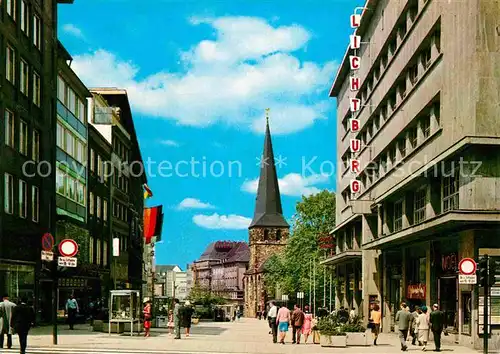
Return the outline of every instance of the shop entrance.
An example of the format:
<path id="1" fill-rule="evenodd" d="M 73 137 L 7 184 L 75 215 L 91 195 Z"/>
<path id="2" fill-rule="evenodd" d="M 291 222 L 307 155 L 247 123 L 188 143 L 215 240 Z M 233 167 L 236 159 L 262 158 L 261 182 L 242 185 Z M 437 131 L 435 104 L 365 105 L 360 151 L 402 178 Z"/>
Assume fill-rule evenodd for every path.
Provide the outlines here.
<path id="1" fill-rule="evenodd" d="M 453 330 L 458 330 L 458 308 L 457 285 L 457 276 L 451 276 L 449 277 L 443 277 L 438 279 L 438 287 L 439 291 L 438 296 L 440 308 L 445 314 L 445 328 L 453 328 Z"/>

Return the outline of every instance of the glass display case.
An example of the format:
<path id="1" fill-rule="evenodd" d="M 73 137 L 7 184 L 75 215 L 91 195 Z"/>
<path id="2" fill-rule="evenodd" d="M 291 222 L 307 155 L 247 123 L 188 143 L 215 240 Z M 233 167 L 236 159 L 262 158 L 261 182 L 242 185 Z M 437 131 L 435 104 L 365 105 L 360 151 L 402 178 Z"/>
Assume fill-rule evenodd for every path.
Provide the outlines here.
<path id="1" fill-rule="evenodd" d="M 134 323 L 139 322 L 142 309 L 141 306 L 139 291 L 135 290 L 112 290 L 110 294 L 109 329 L 109 335 L 111 332 L 111 327 L 112 323 L 116 323 L 118 325 L 121 323 L 130 323 L 131 335 L 133 335 Z"/>

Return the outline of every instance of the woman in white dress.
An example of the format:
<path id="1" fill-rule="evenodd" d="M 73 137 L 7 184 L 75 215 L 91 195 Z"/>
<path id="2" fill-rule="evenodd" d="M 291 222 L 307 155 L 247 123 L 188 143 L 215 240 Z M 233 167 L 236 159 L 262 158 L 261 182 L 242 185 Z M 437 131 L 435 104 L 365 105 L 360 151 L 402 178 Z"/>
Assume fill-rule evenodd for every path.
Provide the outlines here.
<path id="1" fill-rule="evenodd" d="M 424 306 L 420 309 L 417 319 L 418 337 L 419 346 L 420 345 L 424 344 L 423 345 L 422 351 L 426 351 L 426 346 L 428 341 L 429 335 L 429 317 L 428 313 L 427 308 L 428 307 Z"/>

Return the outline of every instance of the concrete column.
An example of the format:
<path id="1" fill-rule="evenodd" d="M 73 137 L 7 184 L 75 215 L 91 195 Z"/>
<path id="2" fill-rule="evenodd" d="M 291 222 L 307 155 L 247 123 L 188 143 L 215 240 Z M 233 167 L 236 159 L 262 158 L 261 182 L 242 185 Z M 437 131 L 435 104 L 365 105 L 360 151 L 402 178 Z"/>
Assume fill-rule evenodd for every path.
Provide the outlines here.
<path id="1" fill-rule="evenodd" d="M 408 130 L 405 134 L 405 138 L 403 139 L 405 139 L 406 149 L 406 155 L 407 155 L 411 152 L 412 148 L 410 141 L 409 133 Z"/>
<path id="2" fill-rule="evenodd" d="M 382 268 L 381 270 L 383 278 L 382 280 L 383 292 L 381 295 L 381 303 L 380 303 L 383 316 L 382 323 L 382 328 L 383 332 L 390 332 L 390 327 L 391 315 L 389 301 L 389 291 L 388 286 L 389 288 L 388 276 L 390 272 L 387 268 L 387 260 L 386 253 L 382 251 Z"/>
<path id="3" fill-rule="evenodd" d="M 379 287 L 380 279 L 380 275 L 383 270 L 378 269 L 379 259 L 379 255 L 378 251 L 374 250 L 364 250 L 362 254 L 362 267 L 361 265 L 362 273 L 362 312 L 365 316 L 364 315 L 364 320 L 365 326 L 368 321 L 369 305 L 369 301 L 370 295 L 376 295 L 381 301 L 380 305 L 383 306 L 383 300 L 380 291 Z"/>
<path id="4" fill-rule="evenodd" d="M 406 285 L 407 281 L 406 272 L 406 247 L 403 247 L 402 250 L 402 276 L 400 285 L 401 295 L 401 300 L 407 299 L 406 298 L 406 290 L 407 286 Z"/>
<path id="5" fill-rule="evenodd" d="M 425 279 L 426 285 L 426 305 L 430 310 L 431 302 L 431 243 L 427 241 L 426 248 L 426 281 Z"/>
<path id="6" fill-rule="evenodd" d="M 389 234 L 388 220 L 388 211 L 387 204 L 388 203 L 384 204 L 383 222 L 383 231 L 385 234 Z"/>
<path id="7" fill-rule="evenodd" d="M 381 215 L 381 211 L 383 211 L 383 209 L 381 205 L 379 204 L 377 208 L 377 233 L 379 237 L 382 235 L 383 225 L 384 221 L 383 220 L 383 215 Z"/>
<path id="8" fill-rule="evenodd" d="M 341 304 L 340 291 L 340 284 L 338 284 L 337 288 L 336 286 L 335 297 L 335 309 L 336 309 L 340 308 Z M 340 279 L 340 269 L 339 271 L 340 266 L 337 266 L 335 271 L 336 273 L 336 278 L 337 280 Z"/>

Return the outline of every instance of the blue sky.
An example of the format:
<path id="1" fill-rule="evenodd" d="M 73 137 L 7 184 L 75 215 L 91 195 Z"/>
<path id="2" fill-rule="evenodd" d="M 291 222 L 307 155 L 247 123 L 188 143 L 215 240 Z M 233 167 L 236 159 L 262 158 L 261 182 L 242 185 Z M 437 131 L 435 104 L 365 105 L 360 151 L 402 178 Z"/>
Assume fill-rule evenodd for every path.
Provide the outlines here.
<path id="1" fill-rule="evenodd" d="M 335 175 L 333 170 L 336 158 L 335 100 L 328 98 L 328 92 L 352 31 L 349 24 L 349 17 L 355 7 L 364 4 L 361 0 L 244 1 L 178 0 L 76 0 L 73 5 L 59 5 L 59 38 L 74 58 L 72 67 L 89 87 L 115 86 L 127 89 L 132 106 L 135 124 L 144 160 L 148 160 L 149 184 L 154 194 L 148 205 L 164 204 L 165 214 L 162 242 L 157 248 L 157 264 L 178 264 L 183 268 L 198 257 L 209 243 L 216 240 L 248 240 L 247 227 L 253 215 L 259 158 L 262 152 L 265 108 L 270 108 L 270 122 L 275 154 L 279 161 L 278 172 L 285 216 L 290 219 L 294 212 L 294 206 L 302 194 L 311 194 L 323 189 L 335 190 Z"/>

